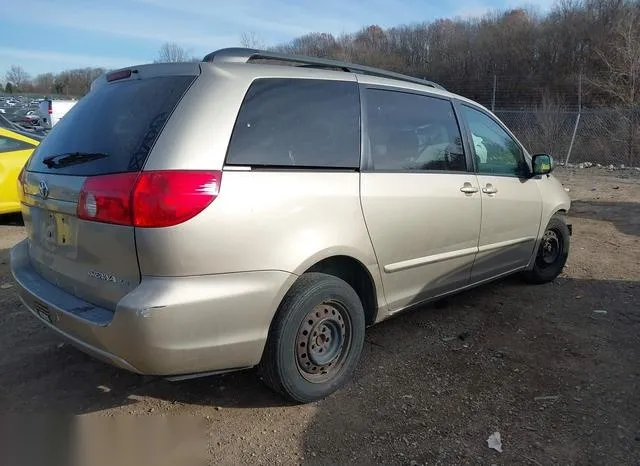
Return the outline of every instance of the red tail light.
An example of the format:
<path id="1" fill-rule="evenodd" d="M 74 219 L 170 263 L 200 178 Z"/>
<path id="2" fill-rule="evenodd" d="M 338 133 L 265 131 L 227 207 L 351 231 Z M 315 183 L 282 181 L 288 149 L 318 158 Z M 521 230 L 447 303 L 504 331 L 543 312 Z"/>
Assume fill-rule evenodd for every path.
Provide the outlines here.
<path id="1" fill-rule="evenodd" d="M 52 113 L 52 103 L 50 100 L 48 103 L 48 114 L 51 115 Z"/>
<path id="2" fill-rule="evenodd" d="M 77 213 L 79 218 L 92 221 L 149 228 L 167 227 L 182 223 L 197 215 L 215 200 L 219 192 L 222 173 L 215 171 L 153 171 L 149 172 L 117 174 L 89 177 L 85 182 L 79 197 Z"/>
<path id="3" fill-rule="evenodd" d="M 125 79 L 131 77 L 132 74 L 132 70 L 128 69 L 126 70 L 122 70 L 114 72 L 108 74 L 106 78 L 108 83 L 116 80 Z"/>
<path id="4" fill-rule="evenodd" d="M 138 181 L 132 197 L 134 206 L 133 215 L 133 224 L 138 227 L 158 227 L 176 225 L 192 218 L 206 208 L 218 196 L 221 177 L 221 172 L 190 172 L 159 171 L 155 172 L 143 172 Z"/>
<path id="5" fill-rule="evenodd" d="M 92 177 L 88 178 L 85 182 L 79 196 L 77 212 L 79 218 L 101 222 L 125 225 L 132 225 L 132 211 L 131 198 L 132 190 L 139 175 L 138 173 L 125 173 Z"/>

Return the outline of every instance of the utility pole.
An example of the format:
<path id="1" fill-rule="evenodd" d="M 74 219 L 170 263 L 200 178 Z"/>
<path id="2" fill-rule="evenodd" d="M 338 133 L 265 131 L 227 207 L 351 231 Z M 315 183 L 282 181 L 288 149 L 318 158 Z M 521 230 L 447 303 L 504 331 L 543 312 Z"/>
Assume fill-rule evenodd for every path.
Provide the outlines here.
<path id="1" fill-rule="evenodd" d="M 575 141 L 581 117 L 582 105 L 582 69 L 579 74 L 578 93 L 578 112 L 575 123 L 570 144 L 565 160 L 565 167 L 569 162 L 569 161 Z"/>
<path id="2" fill-rule="evenodd" d="M 578 112 L 581 113 L 582 107 L 582 70 L 579 75 L 578 92 Z"/>
<path id="3" fill-rule="evenodd" d="M 578 129 L 581 117 L 581 113 L 578 113 L 576 119 L 573 131 L 571 140 L 567 154 L 565 158 L 565 167 L 568 166 L 570 157 L 571 155 L 574 144 Z"/>
<path id="4" fill-rule="evenodd" d="M 497 87 L 497 76 L 498 75 L 494 74 L 493 84 L 492 101 L 491 108 L 492 112 L 495 112 L 496 89 Z"/>

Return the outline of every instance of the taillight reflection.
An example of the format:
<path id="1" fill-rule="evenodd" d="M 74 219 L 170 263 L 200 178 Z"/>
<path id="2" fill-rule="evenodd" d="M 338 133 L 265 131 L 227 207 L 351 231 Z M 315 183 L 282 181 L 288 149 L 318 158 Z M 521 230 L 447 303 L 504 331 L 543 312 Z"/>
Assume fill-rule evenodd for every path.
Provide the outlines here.
<path id="1" fill-rule="evenodd" d="M 26 166 L 28 165 L 30 158 L 22 168 L 17 179 L 17 189 L 18 193 L 19 201 L 24 204 L 25 202 L 25 188 L 26 170 Z"/>

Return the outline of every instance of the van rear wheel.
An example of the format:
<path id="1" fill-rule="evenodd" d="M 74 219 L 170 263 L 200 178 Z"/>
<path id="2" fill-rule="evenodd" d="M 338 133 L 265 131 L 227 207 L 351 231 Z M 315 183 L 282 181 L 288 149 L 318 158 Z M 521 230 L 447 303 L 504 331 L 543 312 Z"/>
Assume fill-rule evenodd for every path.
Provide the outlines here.
<path id="1" fill-rule="evenodd" d="M 309 273 L 301 276 L 285 297 L 273 321 L 263 357 L 259 368 L 264 382 L 270 387 L 296 402 L 306 403 L 325 398 L 349 381 L 359 361 L 364 342 L 365 328 L 364 309 L 358 296 L 351 286 L 337 277 L 320 273 Z"/>

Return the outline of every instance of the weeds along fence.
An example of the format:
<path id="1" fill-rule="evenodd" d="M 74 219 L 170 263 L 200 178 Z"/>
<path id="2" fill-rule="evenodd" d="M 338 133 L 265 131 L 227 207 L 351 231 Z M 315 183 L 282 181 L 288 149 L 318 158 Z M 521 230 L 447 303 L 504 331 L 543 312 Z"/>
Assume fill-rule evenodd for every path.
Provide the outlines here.
<path id="1" fill-rule="evenodd" d="M 631 110 L 627 109 L 605 109 L 574 111 L 547 111 L 531 109 L 533 110 L 495 110 L 496 114 L 514 133 L 531 153 L 548 153 L 561 163 L 581 163 L 588 162 L 605 166 L 613 165 L 617 167 L 640 167 L 640 109 Z"/>

